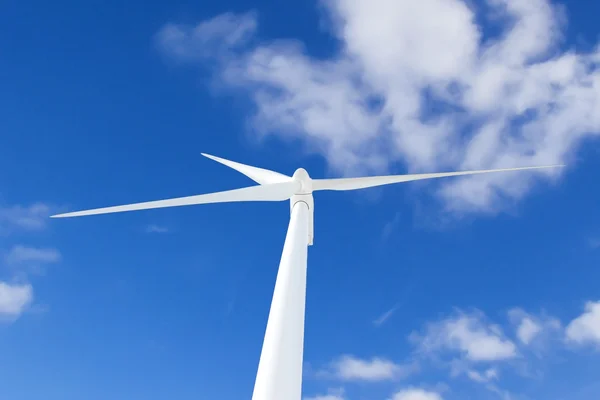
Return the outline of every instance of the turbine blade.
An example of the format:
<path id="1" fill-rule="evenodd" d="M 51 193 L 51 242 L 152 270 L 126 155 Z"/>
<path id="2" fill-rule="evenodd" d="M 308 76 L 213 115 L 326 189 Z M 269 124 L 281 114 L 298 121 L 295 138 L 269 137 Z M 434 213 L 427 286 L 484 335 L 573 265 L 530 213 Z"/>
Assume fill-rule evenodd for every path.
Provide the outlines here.
<path id="1" fill-rule="evenodd" d="M 299 188 L 299 183 L 294 181 L 265 185 L 261 185 L 226 191 L 192 196 L 133 204 L 101 208 L 83 211 L 66 213 L 52 216 L 52 218 L 56 218 L 73 217 L 141 210 L 159 208 L 215 203 L 254 201 L 281 201 L 289 199 Z"/>
<path id="2" fill-rule="evenodd" d="M 277 172 L 261 168 L 251 166 L 228 160 L 205 153 L 200 153 L 204 156 L 210 159 L 233 169 L 243 174 L 261 185 L 285 182 L 291 180 L 291 177 L 285 175 Z"/>
<path id="3" fill-rule="evenodd" d="M 446 177 L 470 175 L 499 172 L 526 170 L 549 168 L 564 167 L 564 165 L 555 165 L 551 166 L 542 166 L 498 169 L 486 170 L 466 171 L 439 173 L 411 174 L 353 178 L 325 179 L 314 179 L 312 183 L 314 191 L 327 190 L 344 191 L 361 189 L 391 184 L 412 181 Z"/>

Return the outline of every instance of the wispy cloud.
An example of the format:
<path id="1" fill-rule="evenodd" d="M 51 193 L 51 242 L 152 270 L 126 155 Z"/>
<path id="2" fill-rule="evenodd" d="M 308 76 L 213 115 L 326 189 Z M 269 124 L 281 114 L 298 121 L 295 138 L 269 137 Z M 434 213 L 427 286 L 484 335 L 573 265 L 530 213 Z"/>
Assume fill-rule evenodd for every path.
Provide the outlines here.
<path id="1" fill-rule="evenodd" d="M 61 254 L 56 248 L 43 248 L 20 245 L 15 245 L 8 253 L 5 257 L 6 264 L 11 265 L 19 265 L 31 263 L 36 264 L 43 264 L 56 263 L 61 260 Z"/>
<path id="2" fill-rule="evenodd" d="M 543 338 L 548 338 L 549 334 L 561 333 L 562 329 L 561 322 L 556 318 L 545 315 L 533 315 L 519 308 L 513 308 L 508 313 L 509 318 L 516 329 L 516 334 L 517 338 L 523 345 L 527 346 L 531 345 L 536 341 Z"/>
<path id="3" fill-rule="evenodd" d="M 16 205 L 10 206 L 0 206 L 0 233 L 15 230 L 15 229 L 31 231 L 41 230 L 45 228 L 52 210 L 49 205 L 42 203 L 35 203 L 29 206 Z"/>
<path id="4" fill-rule="evenodd" d="M 170 24 L 157 36 L 163 51 L 175 60 L 209 60 L 216 63 L 215 76 L 223 85 L 248 93 L 257 107 L 252 119 L 254 131 L 261 135 L 278 135 L 303 139 L 326 158 L 332 170 L 342 174 L 388 170 L 400 162 L 411 172 L 428 172 L 456 169 L 476 169 L 569 163 L 586 138 L 598 137 L 600 130 L 600 85 L 600 46 L 590 51 L 560 50 L 565 26 L 560 6 L 548 0 L 518 0 L 488 1 L 475 9 L 462 0 L 389 1 L 385 0 L 327 1 L 324 9 L 333 23 L 329 31 L 340 41 L 339 51 L 327 58 L 311 58 L 297 40 L 261 41 L 254 35 L 258 25 L 256 14 L 224 14 L 192 26 Z M 559 170 L 539 170 L 531 173 L 507 173 L 440 181 L 432 184 L 448 210 L 492 212 L 503 208 L 506 199 L 517 200 L 526 195 L 539 178 L 556 179 Z M 498 25 L 499 35 L 483 37 L 486 22 Z"/>
<path id="5" fill-rule="evenodd" d="M 151 224 L 147 226 L 145 230 L 146 233 L 166 233 L 170 232 L 169 228 L 162 226 L 154 224 Z"/>
<path id="6" fill-rule="evenodd" d="M 485 383 L 489 382 L 498 378 L 498 373 L 497 369 L 493 368 L 489 368 L 482 372 L 472 369 L 468 370 L 467 373 L 468 378 L 476 382 L 481 383 Z"/>
<path id="7" fill-rule="evenodd" d="M 590 238 L 588 241 L 589 246 L 593 249 L 599 249 L 600 247 L 600 238 L 594 237 L 595 238 Z"/>
<path id="8" fill-rule="evenodd" d="M 383 240 L 387 240 L 396 228 L 398 224 L 399 224 L 401 219 L 401 215 L 400 213 L 396 213 L 393 218 L 393 219 L 389 221 L 385 224 L 383 229 L 382 232 L 382 238 Z"/>
<path id="9" fill-rule="evenodd" d="M 398 308 L 398 304 L 393 307 L 385 312 L 372 322 L 375 326 L 379 327 L 381 326 L 391 318 Z"/>
<path id="10" fill-rule="evenodd" d="M 248 40 L 252 39 L 257 27 L 256 17 L 254 13 L 246 13 L 241 19 L 239 15 L 232 13 L 224 13 L 212 19 L 201 22 L 195 26 L 175 24 L 168 24 L 161 29 L 156 36 L 157 44 L 163 52 L 175 60 L 188 62 L 226 56 L 230 50 L 237 48 L 245 44 Z"/>
<path id="11" fill-rule="evenodd" d="M 15 278 L 26 279 L 31 275 L 44 275 L 46 271 L 46 267 L 50 264 L 55 264 L 61 261 L 62 257 L 60 252 L 54 248 L 36 247 L 21 245 L 15 245 L 5 254 L 3 259 L 5 266 L 9 267 Z"/>

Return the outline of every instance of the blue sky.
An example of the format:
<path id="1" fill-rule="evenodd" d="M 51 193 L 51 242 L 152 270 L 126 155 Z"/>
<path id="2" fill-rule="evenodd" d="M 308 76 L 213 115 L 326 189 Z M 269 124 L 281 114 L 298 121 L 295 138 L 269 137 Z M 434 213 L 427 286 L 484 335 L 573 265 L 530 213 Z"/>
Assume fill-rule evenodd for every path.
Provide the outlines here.
<path id="1" fill-rule="evenodd" d="M 593 2 L 497 1 L 423 0 L 419 2 L 375 0 L 284 3 L 261 1 L 190 2 L 31 2 L 5 1 L 0 8 L 0 322 L 0 398 L 9 400 L 50 399 L 250 399 L 289 211 L 288 204 L 227 204 L 159 210 L 68 220 L 48 220 L 51 213 L 230 189 L 251 184 L 248 179 L 199 155 L 204 152 L 289 174 L 303 166 L 314 177 L 438 171 L 567 163 L 560 173 L 529 173 L 409 184 L 351 193 L 316 194 L 315 244 L 309 251 L 304 390 L 305 399 L 330 400 L 390 399 L 395 400 L 509 399 L 590 400 L 600 397 L 600 295 L 598 291 L 600 250 L 599 171 L 600 93 L 599 6 Z"/>

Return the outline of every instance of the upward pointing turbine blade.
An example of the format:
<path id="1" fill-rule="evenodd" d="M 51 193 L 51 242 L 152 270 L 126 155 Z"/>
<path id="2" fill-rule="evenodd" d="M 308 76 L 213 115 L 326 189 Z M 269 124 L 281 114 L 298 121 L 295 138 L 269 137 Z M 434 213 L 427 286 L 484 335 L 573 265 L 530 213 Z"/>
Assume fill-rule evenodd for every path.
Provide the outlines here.
<path id="1" fill-rule="evenodd" d="M 212 160 L 222 164 L 239 172 L 245 175 L 257 183 L 262 185 L 285 182 L 289 181 L 292 178 L 277 172 L 261 168 L 251 166 L 228 160 L 205 153 L 200 153 L 204 156 Z"/>
<path id="2" fill-rule="evenodd" d="M 226 191 L 200 195 L 154 201 L 117 206 L 89 210 L 62 214 L 52 216 L 52 218 L 59 218 L 85 216 L 92 215 L 114 213 L 139 210 L 192 205 L 215 203 L 255 201 L 282 201 L 287 200 L 300 188 L 300 184 L 295 181 L 285 182 L 265 185 L 261 185 Z"/>
<path id="3" fill-rule="evenodd" d="M 498 172 L 514 171 L 564 167 L 564 165 L 553 165 L 551 166 L 542 166 L 498 169 L 486 170 L 466 171 L 439 173 L 409 174 L 405 175 L 395 175 L 368 177 L 328 179 L 313 179 L 312 184 L 314 191 L 332 190 L 333 191 L 344 191 L 361 189 L 404 182 L 446 177 L 471 175 Z"/>

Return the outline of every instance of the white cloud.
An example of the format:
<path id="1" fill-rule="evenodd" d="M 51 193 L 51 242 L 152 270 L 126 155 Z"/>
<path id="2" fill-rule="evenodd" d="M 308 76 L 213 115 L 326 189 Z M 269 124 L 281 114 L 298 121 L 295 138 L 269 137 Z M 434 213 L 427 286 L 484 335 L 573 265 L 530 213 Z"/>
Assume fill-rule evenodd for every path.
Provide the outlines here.
<path id="1" fill-rule="evenodd" d="M 346 381 L 371 381 L 371 382 L 392 380 L 404 377 L 414 369 L 414 366 L 405 366 L 397 364 L 387 359 L 375 357 L 370 359 L 360 359 L 349 355 L 345 355 L 332 362 L 329 369 L 319 374 L 327 376 L 331 374 L 334 378 Z"/>
<path id="2" fill-rule="evenodd" d="M 566 336 L 569 341 L 579 344 L 594 344 L 600 347 L 600 301 L 596 302 L 587 302 L 585 308 L 585 312 L 581 315 L 570 322 L 566 329 Z"/>
<path id="3" fill-rule="evenodd" d="M 558 319 L 544 315 L 535 316 L 526 312 L 518 307 L 509 311 L 508 315 L 513 324 L 516 326 L 516 333 L 517 337 L 522 344 L 527 346 L 532 344 L 536 340 L 553 332 L 559 332 L 562 328 L 560 321 Z"/>
<path id="4" fill-rule="evenodd" d="M 21 285 L 17 284 L 12 285 L 5 282 L 0 282 L 0 315 L 11 318 L 17 317 L 29 306 L 33 299 L 33 290 L 30 284 Z"/>
<path id="5" fill-rule="evenodd" d="M 44 247 L 36 247 L 24 245 L 15 245 L 9 250 L 0 249 L 0 266 L 10 275 L 10 281 L 0 281 L 0 317 L 4 320 L 12 321 L 21 315 L 26 310 L 40 312 L 44 306 L 32 305 L 33 299 L 33 286 L 27 282 L 30 274 L 43 274 L 43 267 L 47 264 L 60 262 L 61 256 L 60 252 L 54 248 Z M 53 208 L 46 204 L 39 202 L 28 206 L 16 205 L 10 206 L 0 205 L 0 234 L 9 234 L 25 232 L 38 231 L 45 229 Z"/>
<path id="6" fill-rule="evenodd" d="M 476 313 L 469 315 L 461 313 L 457 316 L 445 319 L 428 325 L 424 334 L 413 334 L 412 338 L 417 344 L 420 350 L 426 353 L 447 352 L 458 353 L 468 361 L 473 362 L 488 362 L 514 359 L 517 355 L 517 348 L 513 342 L 504 336 L 499 327 L 495 325 L 485 324 L 482 313 Z"/>
<path id="7" fill-rule="evenodd" d="M 15 229 L 28 230 L 32 231 L 44 229 L 51 211 L 51 207 L 43 203 L 36 203 L 27 207 L 19 205 L 0 207 L 0 231 L 9 231 Z"/>
<path id="8" fill-rule="evenodd" d="M 334 394 L 327 394 L 323 395 L 319 395 L 312 397 L 308 397 L 304 399 L 306 400 L 344 400 L 344 398 L 342 395 Z"/>
<path id="9" fill-rule="evenodd" d="M 402 160 L 410 171 L 433 171 L 568 163 L 584 138 L 598 136 L 600 126 L 600 47 L 588 53 L 562 49 L 563 15 L 547 0 L 489 0 L 477 12 L 463 0 L 330 0 L 324 3 L 341 50 L 324 60 L 308 56 L 299 42 L 290 40 L 264 41 L 252 40 L 257 24 L 255 14 L 225 14 L 192 27 L 170 24 L 158 36 L 163 50 L 174 58 L 188 60 L 211 55 L 219 61 L 218 79 L 232 87 L 247 90 L 256 104 L 254 127 L 262 134 L 273 134 L 305 139 L 310 148 L 324 155 L 333 169 L 342 173 L 381 171 Z M 439 195 L 452 210 L 494 211 L 503 205 L 502 199 L 519 199 L 529 191 L 536 177 L 549 177 L 556 173 L 547 170 L 528 173 L 508 173 L 440 181 Z M 490 27 L 500 27 L 501 35 L 489 37 Z"/>
<path id="10" fill-rule="evenodd" d="M 476 393 L 483 393 L 506 400 L 520 398 L 519 387 L 529 391 L 531 379 L 542 379 L 552 366 L 537 350 L 549 351 L 560 355 L 561 362 L 576 368 L 571 362 L 579 362 L 578 358 L 574 359 L 562 351 L 569 349 L 562 340 L 547 340 L 553 338 L 563 338 L 565 333 L 568 339 L 576 344 L 596 344 L 600 350 L 600 302 L 587 302 L 584 313 L 576 318 L 564 330 L 560 321 L 543 311 L 535 314 L 527 312 L 520 308 L 513 308 L 507 312 L 508 319 L 501 323 L 503 327 L 514 328 L 516 338 L 514 342 L 505 335 L 501 327 L 476 310 L 469 313 L 459 310 L 450 315 L 429 323 L 419 332 L 414 332 L 408 337 L 416 347 L 412 364 L 397 364 L 385 358 L 368 358 L 362 359 L 352 356 L 343 356 L 328 365 L 328 369 L 320 372 L 321 376 L 347 381 L 377 382 L 392 381 L 422 370 L 432 372 L 429 368 L 447 370 L 450 378 L 461 387 L 460 393 L 464 395 L 463 388 L 471 388 Z M 388 400 L 421 400 L 440 399 L 449 387 L 443 384 L 426 390 L 419 388 L 407 388 L 394 394 Z M 346 397 L 345 393 L 330 391 L 326 394 L 310 398 L 310 400 L 339 400 Z"/>
<path id="11" fill-rule="evenodd" d="M 422 389 L 416 388 L 411 388 L 400 391 L 396 393 L 392 396 L 391 400 L 442 400 L 442 396 L 439 393 Z"/>
<path id="12" fill-rule="evenodd" d="M 532 318 L 525 317 L 521 322 L 517 330 L 517 335 L 520 341 L 526 345 L 530 343 L 541 331 L 542 327 L 531 319 Z"/>
<path id="13" fill-rule="evenodd" d="M 61 255 L 59 251 L 53 248 L 40 248 L 21 245 L 15 245 L 5 257 L 5 262 L 10 265 L 31 264 L 42 264 L 55 263 L 60 261 Z"/>
<path id="14" fill-rule="evenodd" d="M 467 370 L 467 376 L 472 380 L 479 383 L 486 383 L 498 379 L 498 371 L 494 368 L 490 368 L 482 372 L 474 370 Z"/>
<path id="15" fill-rule="evenodd" d="M 344 394 L 344 390 L 342 389 L 330 389 L 327 394 L 312 396 L 314 397 L 305 397 L 304 400 L 345 400 Z"/>

